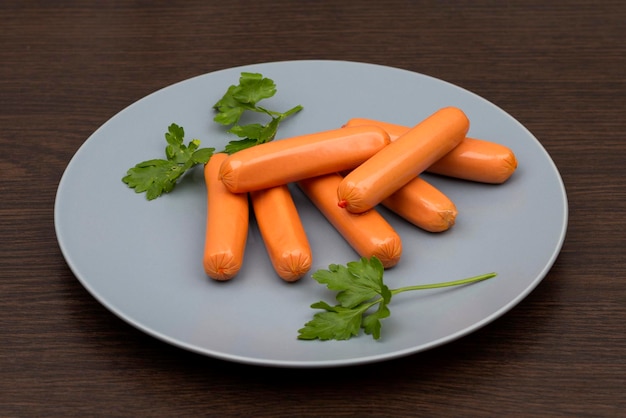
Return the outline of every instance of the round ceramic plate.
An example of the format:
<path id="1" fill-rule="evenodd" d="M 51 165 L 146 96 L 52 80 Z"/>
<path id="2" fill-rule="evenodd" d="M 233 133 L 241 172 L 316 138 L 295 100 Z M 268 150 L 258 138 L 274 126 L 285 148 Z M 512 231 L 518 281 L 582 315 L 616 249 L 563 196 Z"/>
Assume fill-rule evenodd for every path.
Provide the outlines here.
<path id="1" fill-rule="evenodd" d="M 422 74 L 385 66 L 341 61 L 309 60 L 257 64 L 223 70 L 189 79 L 154 92 L 118 113 L 91 135 L 72 158 L 60 182 L 55 203 L 55 226 L 60 248 L 74 274 L 94 298 L 119 317 L 148 334 L 179 347 L 224 360 L 257 365 L 288 367 L 324 367 L 363 364 L 409 355 L 447 343 L 480 328 L 509 311 L 538 285 L 555 261 L 565 237 L 568 213 L 565 189 L 556 166 L 538 140 L 514 118 L 490 102 L 462 88 Z M 393 298 L 390 317 L 384 320 L 381 340 L 364 335 L 345 341 L 298 341 L 298 331 L 316 312 L 309 305 L 322 299 L 333 304 L 335 295 L 308 276 L 295 283 L 286 283 L 275 275 L 255 224 L 251 225 L 242 271 L 230 282 L 216 282 L 206 277 L 202 265 L 205 223 L 206 193 L 200 166 L 188 173 L 173 192 L 150 202 L 120 181 L 128 169 L 144 159 L 163 158 L 166 129 L 172 122 L 184 127 L 187 141 L 198 137 L 204 147 L 222 148 L 231 138 L 220 125 L 213 122 L 213 105 L 231 84 L 237 84 L 242 71 L 261 73 L 277 82 L 278 94 L 264 102 L 269 109 L 286 110 L 300 103 L 305 109 L 282 123 L 276 139 L 337 128 L 353 117 L 365 117 L 412 126 L 443 106 L 461 107 L 472 123 L 468 135 L 510 146 L 519 160 L 519 170 L 503 185 L 487 185 L 425 174 L 427 179 L 451 198 L 459 210 L 456 225 L 446 233 L 426 233 L 381 208 L 381 212 L 402 236 L 404 251 L 400 264 L 384 273 L 389 288 L 451 280 L 497 271 L 498 277 L 468 286 L 404 293 Z M 294 187 L 294 197 L 310 241 L 314 258 L 312 272 L 333 263 L 344 264 L 359 257 L 308 200 Z"/>

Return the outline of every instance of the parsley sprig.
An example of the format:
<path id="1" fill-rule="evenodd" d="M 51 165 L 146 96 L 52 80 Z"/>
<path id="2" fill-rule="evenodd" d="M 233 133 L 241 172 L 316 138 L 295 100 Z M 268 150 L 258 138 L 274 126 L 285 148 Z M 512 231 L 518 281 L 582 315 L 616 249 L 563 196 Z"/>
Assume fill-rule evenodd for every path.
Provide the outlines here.
<path id="1" fill-rule="evenodd" d="M 274 96 L 277 90 L 274 81 L 257 73 L 242 72 L 238 85 L 231 85 L 223 96 L 213 107 L 217 112 L 213 120 L 219 124 L 231 126 L 228 131 L 242 139 L 228 142 L 223 151 L 230 154 L 252 146 L 274 140 L 279 125 L 284 119 L 304 109 L 300 104 L 285 112 L 274 111 L 258 105 L 261 100 Z M 173 190 L 183 174 L 196 165 L 208 163 L 216 148 L 200 148 L 200 140 L 194 139 L 184 146 L 184 128 L 172 122 L 165 136 L 168 145 L 165 149 L 165 159 L 154 159 L 141 162 L 128 170 L 122 181 L 139 193 L 146 192 L 146 199 L 152 200 Z M 242 115 L 248 111 L 270 115 L 270 120 L 267 124 L 254 123 L 243 125 L 239 124 Z"/>
<path id="2" fill-rule="evenodd" d="M 383 282 L 384 267 L 377 257 L 367 258 L 363 257 L 359 261 L 349 262 L 346 266 L 331 264 L 327 270 L 321 269 L 313 273 L 312 277 L 321 284 L 325 284 L 329 290 L 337 291 L 336 298 L 338 304 L 333 306 L 323 301 L 313 303 L 310 308 L 323 310 L 313 315 L 313 319 L 308 322 L 299 331 L 298 338 L 304 340 L 346 340 L 358 335 L 361 329 L 375 339 L 380 339 L 382 325 L 381 320 L 390 316 L 389 305 L 393 296 L 403 292 L 463 285 L 477 282 L 495 277 L 497 273 L 489 273 L 460 280 L 390 289 Z"/>
<path id="3" fill-rule="evenodd" d="M 216 122 L 223 125 L 230 126 L 228 132 L 242 139 L 230 141 L 224 151 L 231 154 L 240 150 L 270 141 L 274 139 L 279 125 L 283 120 L 303 109 L 300 104 L 284 112 L 270 110 L 257 104 L 261 101 L 274 96 L 277 90 L 274 81 L 257 73 L 242 72 L 238 85 L 231 85 L 223 96 L 213 107 L 217 112 L 213 119 Z M 248 111 L 264 114 L 271 118 L 267 124 L 253 123 L 243 125 L 239 124 L 241 117 Z"/>
<path id="4" fill-rule="evenodd" d="M 152 200 L 173 190 L 179 178 L 188 170 L 198 164 L 205 164 L 213 154 L 215 148 L 199 148 L 200 142 L 197 138 L 184 145 L 184 128 L 173 123 L 169 127 L 165 137 L 167 144 L 165 151 L 166 159 L 152 159 L 137 164 L 128 170 L 122 181 L 139 193 L 146 192 L 146 199 Z"/>

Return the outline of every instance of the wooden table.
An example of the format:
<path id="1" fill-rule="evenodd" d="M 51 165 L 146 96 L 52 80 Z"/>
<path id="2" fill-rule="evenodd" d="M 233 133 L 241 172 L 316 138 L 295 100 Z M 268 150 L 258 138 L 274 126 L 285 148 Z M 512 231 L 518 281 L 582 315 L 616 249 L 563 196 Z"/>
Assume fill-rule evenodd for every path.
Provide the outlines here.
<path id="1" fill-rule="evenodd" d="M 107 2 L 4 0 L 0 3 L 1 190 L 0 349 L 0 416 L 525 416 L 624 416 L 626 408 L 626 275 L 624 219 L 626 212 L 626 3 L 620 0 L 429 2 L 425 1 L 301 2 L 188 1 L 176 0 L 147 2 L 112 0 Z M 557 164 L 567 189 L 570 213 L 567 237 L 558 260 L 541 284 L 513 310 L 481 330 L 444 346 L 396 360 L 356 367 L 314 370 L 261 368 L 209 358 L 165 344 L 133 328 L 97 303 L 71 273 L 57 245 L 52 215 L 57 185 L 71 157 L 91 133 L 121 109 L 157 89 L 200 74 L 244 64 L 295 59 L 337 59 L 375 63 L 403 68 L 443 79 L 481 95 L 513 115 L 538 138 Z"/>

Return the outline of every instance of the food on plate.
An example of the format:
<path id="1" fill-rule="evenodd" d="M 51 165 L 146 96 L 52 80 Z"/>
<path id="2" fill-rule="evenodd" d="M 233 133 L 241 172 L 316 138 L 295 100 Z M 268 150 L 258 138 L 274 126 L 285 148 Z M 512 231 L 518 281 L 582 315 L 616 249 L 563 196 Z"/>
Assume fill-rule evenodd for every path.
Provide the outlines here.
<path id="1" fill-rule="evenodd" d="M 141 162 L 129 169 L 122 180 L 129 188 L 133 188 L 137 194 L 146 192 L 146 200 L 153 200 L 165 193 L 171 192 L 175 187 L 179 179 L 191 168 L 200 164 L 206 164 L 215 150 L 214 148 L 199 148 L 200 140 L 194 139 L 184 146 L 184 128 L 173 123 L 168 128 L 165 138 L 168 145 L 165 149 L 166 159 L 152 159 Z"/>
<path id="2" fill-rule="evenodd" d="M 489 279 L 495 277 L 497 273 L 488 273 L 459 280 L 389 289 L 383 280 L 384 268 L 381 262 L 375 257 L 367 258 L 363 257 L 358 261 L 353 261 L 343 265 L 331 264 L 328 269 L 321 269 L 314 272 L 312 276 L 318 283 L 326 285 L 328 289 L 337 292 L 335 297 L 338 304 L 332 306 L 322 300 L 312 304 L 310 308 L 322 310 L 314 315 L 298 332 L 298 338 L 305 340 L 346 340 L 359 335 L 361 329 L 376 340 L 380 339 L 382 325 L 381 320 L 390 316 L 389 305 L 393 296 L 403 292 L 438 288 L 465 285 Z"/>
<path id="3" fill-rule="evenodd" d="M 237 86 L 232 84 L 214 106 L 214 122 L 230 127 L 227 132 L 240 139 L 228 142 L 223 151 L 215 153 L 215 148 L 201 148 L 197 138 L 184 145 L 184 129 L 172 122 L 166 134 L 165 159 L 146 160 L 129 169 L 121 180 L 138 193 L 145 192 L 149 201 L 173 190 L 180 178 L 195 165 L 204 164 L 204 178 L 207 195 L 206 222 L 203 264 L 206 275 L 218 281 L 227 281 L 236 276 L 242 268 L 252 214 L 273 267 L 279 277 L 288 282 L 298 281 L 311 269 L 313 258 L 311 247 L 290 189 L 294 182 L 361 258 L 345 265 L 330 264 L 328 269 L 317 270 L 311 277 L 336 293 L 337 304 L 333 306 L 323 301 L 312 304 L 312 308 L 321 310 L 298 331 L 298 338 L 304 340 L 345 340 L 358 335 L 361 330 L 378 340 L 381 335 L 382 320 L 390 315 L 389 305 L 393 296 L 402 292 L 468 284 L 492 278 L 495 272 L 460 280 L 390 289 L 383 283 L 384 270 L 400 262 L 403 250 L 401 237 L 375 207 L 380 204 L 417 227 L 430 232 L 445 232 L 455 224 L 458 211 L 451 199 L 419 175 L 425 171 L 466 180 L 496 184 L 505 182 L 517 168 L 517 159 L 510 149 L 500 144 L 468 137 L 469 121 L 462 109 L 454 107 L 442 108 L 411 128 L 373 119 L 353 118 L 340 128 L 301 135 L 274 141 L 278 127 L 284 119 L 304 109 L 300 104 L 282 113 L 257 104 L 276 93 L 276 83 L 260 74 L 242 72 Z M 266 123 L 239 124 L 246 112 L 255 112 L 271 119 Z"/>
<path id="4" fill-rule="evenodd" d="M 312 278 L 337 293 L 335 306 L 320 300 L 310 306 L 319 310 L 298 332 L 298 338 L 304 340 L 345 340 L 357 336 L 362 331 L 377 340 L 381 337 L 382 320 L 390 316 L 389 305 L 393 296 L 402 292 L 468 284 L 492 278 L 495 272 L 460 280 L 390 289 L 383 283 L 384 270 L 395 266 L 401 260 L 403 249 L 401 237 L 375 207 L 379 204 L 421 229 L 431 232 L 445 232 L 455 224 L 458 211 L 451 199 L 419 175 L 425 171 L 460 179 L 496 184 L 505 182 L 517 168 L 517 159 L 510 149 L 497 143 L 466 137 L 470 122 L 462 110 L 455 107 L 443 107 L 412 128 L 372 119 L 353 118 L 340 128 L 274 140 L 279 124 L 286 118 L 302 110 L 300 104 L 282 113 L 257 105 L 260 101 L 276 94 L 276 83 L 260 74 L 242 72 L 238 85 L 231 85 L 221 99 L 213 105 L 215 122 L 229 127 L 228 132 L 240 139 L 228 142 L 223 151 L 215 153 L 215 148 L 199 148 L 200 140 L 194 139 L 185 146 L 183 128 L 173 123 L 166 134 L 165 159 L 147 160 L 130 168 L 121 180 L 138 193 L 145 192 L 148 201 L 172 190 L 186 171 L 199 164 L 204 164 L 204 178 L 207 195 L 206 223 L 203 264 L 206 275 L 218 281 L 227 281 L 236 276 L 242 268 L 252 214 L 273 268 L 280 278 L 288 282 L 298 281 L 310 271 L 313 260 L 312 249 L 290 189 L 294 182 L 361 258 L 343 265 L 334 264 L 313 273 Z M 248 111 L 270 117 L 269 122 L 240 124 L 241 118 Z"/>
<path id="5" fill-rule="evenodd" d="M 447 230 L 452 227 L 455 223 L 458 211 L 455 205 L 451 199 L 438 189 L 419 176 L 413 179 L 396 191 L 382 201 L 382 205 L 416 226 L 430 232 L 442 232 Z"/>
<path id="6" fill-rule="evenodd" d="M 207 212 L 205 242 L 203 260 L 204 270 L 209 277 L 222 281 L 231 279 L 238 273 L 242 265 L 249 227 L 249 204 L 247 195 L 230 193 L 218 178 L 218 172 L 220 164 L 228 155 L 223 153 L 215 153 L 204 167 L 204 176 L 207 192 Z"/>
<path id="7" fill-rule="evenodd" d="M 312 178 L 308 178 L 297 182 L 298 186 L 355 251 L 362 257 L 377 257 L 386 269 L 396 265 L 402 256 L 402 242 L 400 237 L 390 224 L 374 209 L 361 214 L 353 214 L 337 206 L 336 201 L 336 193 L 338 185 L 342 180 L 342 176 L 336 173 L 332 173 Z"/>
<path id="8" fill-rule="evenodd" d="M 426 169 L 427 172 L 472 181 L 494 184 L 500 184 L 509 179 L 516 169 L 518 164 L 516 157 L 511 149 L 498 143 L 475 138 L 466 137 L 453 149 Z M 365 118 L 352 118 L 344 125 L 345 127 L 365 125 L 372 125 L 381 127 L 389 134 L 392 141 L 407 132 L 410 128 L 406 126 Z"/>
<path id="9" fill-rule="evenodd" d="M 250 196 L 256 220 L 268 254 L 275 271 L 283 280 L 292 282 L 298 280 L 310 270 L 312 262 L 312 254 L 308 239 L 287 184 L 251 192 Z"/>
<path id="10" fill-rule="evenodd" d="M 229 190 L 236 193 L 253 191 L 290 183 L 301 179 L 353 168 L 369 158 L 390 143 L 389 136 L 382 128 L 365 126 L 349 128 L 340 128 L 292 137 L 286 139 L 269 142 L 245 149 L 229 156 L 222 164 L 220 171 L 220 178 Z"/>
<path id="11" fill-rule="evenodd" d="M 218 123 L 230 127 L 228 132 L 235 135 L 241 139 L 230 141 L 225 147 L 224 152 L 231 154 L 240 150 L 273 140 L 276 134 L 278 127 L 283 120 L 303 109 L 300 104 L 284 112 L 273 110 L 258 104 L 262 100 L 272 97 L 277 91 L 274 81 L 258 73 L 241 72 L 238 85 L 231 85 L 220 100 L 214 104 L 213 108 L 216 112 L 213 120 Z M 270 121 L 264 124 L 255 122 L 242 125 L 239 123 L 242 116 L 251 113 L 263 114 L 270 117 Z"/>
<path id="12" fill-rule="evenodd" d="M 411 180 L 420 174 L 432 164 L 454 148 L 464 139 L 469 128 L 469 120 L 461 109 L 454 107 L 445 107 L 435 112 L 350 172 L 342 181 L 337 192 L 339 206 L 353 213 L 361 213 L 371 209 Z"/>

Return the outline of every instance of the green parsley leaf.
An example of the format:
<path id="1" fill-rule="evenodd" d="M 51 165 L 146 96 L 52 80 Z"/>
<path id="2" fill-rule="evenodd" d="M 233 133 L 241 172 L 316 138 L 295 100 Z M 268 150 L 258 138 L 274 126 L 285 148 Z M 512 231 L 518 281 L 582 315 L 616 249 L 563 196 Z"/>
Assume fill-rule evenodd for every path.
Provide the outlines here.
<path id="1" fill-rule="evenodd" d="M 257 145 L 257 140 L 255 139 L 245 138 L 241 140 L 231 141 L 225 146 L 224 152 L 228 154 L 232 154 L 238 151 Z"/>
<path id="2" fill-rule="evenodd" d="M 263 77 L 260 73 L 241 72 L 240 83 L 233 91 L 233 97 L 239 102 L 254 105 L 264 99 L 274 96 L 277 90 L 273 80 Z"/>
<path id="3" fill-rule="evenodd" d="M 316 313 L 313 320 L 309 321 L 300 331 L 299 339 L 312 339 L 329 340 L 333 339 L 338 340 L 345 340 L 357 335 L 361 327 L 362 315 L 360 311 L 339 306 L 333 307 L 322 301 L 310 305 L 312 308 L 325 310 L 324 312 Z"/>
<path id="4" fill-rule="evenodd" d="M 214 152 L 214 148 L 201 148 L 199 149 L 198 149 L 192 153 L 190 159 L 193 164 L 206 164 L 212 156 Z"/>
<path id="5" fill-rule="evenodd" d="M 430 289 L 469 284 L 495 277 L 497 273 L 490 273 L 459 280 L 432 284 L 409 286 L 391 290 L 383 283 L 384 269 L 380 260 L 375 257 L 368 259 L 364 257 L 357 261 L 349 262 L 346 266 L 331 264 L 328 269 L 321 269 L 313 273 L 312 277 L 321 284 L 325 284 L 328 289 L 337 291 L 336 299 L 340 304 L 332 306 L 322 300 L 311 305 L 312 309 L 320 309 L 324 311 L 315 314 L 298 332 L 298 338 L 305 340 L 345 340 L 358 335 L 360 329 L 377 340 L 381 338 L 382 320 L 390 316 L 389 305 L 393 295 L 408 291 Z M 375 305 L 379 305 L 377 309 L 372 311 Z"/>
<path id="6" fill-rule="evenodd" d="M 231 127 L 227 132 L 233 134 L 242 139 L 230 141 L 223 151 L 229 154 L 260 144 L 271 141 L 275 138 L 279 124 L 288 117 L 302 110 L 302 106 L 298 105 L 285 112 L 277 112 L 258 105 L 260 101 L 274 96 L 277 90 L 274 81 L 257 73 L 241 72 L 238 85 L 231 85 L 221 99 L 216 102 L 213 107 L 217 112 L 213 119 L 215 122 Z M 270 117 L 269 123 L 252 123 L 244 125 L 239 124 L 240 119 L 248 111 L 264 114 Z"/>
<path id="7" fill-rule="evenodd" d="M 130 188 L 134 188 L 136 193 L 146 192 L 146 199 L 151 200 L 155 199 L 165 193 L 171 192 L 184 173 L 197 164 L 206 164 L 213 154 L 215 148 L 199 148 L 201 142 L 196 139 L 190 141 L 188 145 L 184 145 L 184 128 L 172 123 L 168 128 L 165 138 L 168 144 L 165 149 L 166 159 L 154 159 L 141 162 L 130 168 L 122 179 Z"/>
<path id="8" fill-rule="evenodd" d="M 263 128 L 264 130 L 264 125 L 257 123 L 254 123 L 246 125 L 235 125 L 227 131 L 241 138 L 250 139 L 258 139 L 262 134 Z"/>
<path id="9" fill-rule="evenodd" d="M 382 325 L 381 320 L 390 316 L 390 311 L 387 305 L 388 302 L 381 301 L 378 308 L 375 312 L 368 315 L 363 318 L 362 326 L 366 334 L 372 335 L 374 339 L 378 340 L 380 338 Z"/>
<path id="10" fill-rule="evenodd" d="M 341 304 L 341 306 L 349 308 L 354 307 L 367 301 L 378 295 L 385 296 L 387 300 L 391 298 L 388 290 L 382 280 L 384 269 L 380 260 L 374 257 L 373 259 L 362 258 L 358 261 L 348 263 L 346 266 L 331 264 L 328 270 L 317 270 L 312 276 L 315 280 L 322 284 L 326 284 L 330 290 L 338 291 L 336 298 Z"/>
<path id="11" fill-rule="evenodd" d="M 215 122 L 225 125 L 229 125 L 236 124 L 239 120 L 241 116 L 248 108 L 234 98 L 235 90 L 239 87 L 234 85 L 229 87 L 223 97 L 213 106 L 219 113 L 214 118 Z"/>
<path id="12" fill-rule="evenodd" d="M 215 103 L 213 107 L 217 112 L 213 121 L 230 127 L 228 133 L 235 135 L 241 139 L 229 141 L 223 152 L 231 154 L 256 145 L 271 141 L 275 138 L 279 124 L 286 118 L 302 110 L 302 106 L 298 105 L 282 113 L 264 108 L 256 103 L 275 95 L 277 90 L 274 81 L 257 73 L 241 72 L 239 84 L 230 86 L 220 100 Z M 195 139 L 184 145 L 184 128 L 172 122 L 165 134 L 167 145 L 165 149 L 165 159 L 154 159 L 142 162 L 129 169 L 121 180 L 138 193 L 146 192 L 146 199 L 152 200 L 174 189 L 179 179 L 190 169 L 196 165 L 208 163 L 216 148 L 200 148 L 200 141 Z M 264 124 L 258 123 L 239 125 L 240 118 L 247 111 L 257 112 L 270 117 L 270 121 Z"/>

